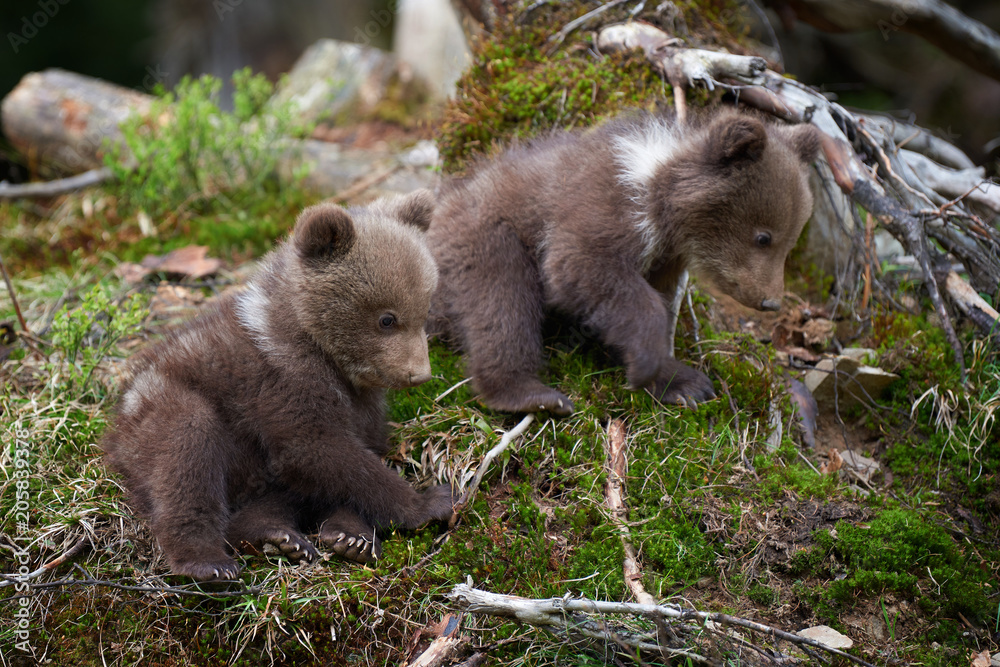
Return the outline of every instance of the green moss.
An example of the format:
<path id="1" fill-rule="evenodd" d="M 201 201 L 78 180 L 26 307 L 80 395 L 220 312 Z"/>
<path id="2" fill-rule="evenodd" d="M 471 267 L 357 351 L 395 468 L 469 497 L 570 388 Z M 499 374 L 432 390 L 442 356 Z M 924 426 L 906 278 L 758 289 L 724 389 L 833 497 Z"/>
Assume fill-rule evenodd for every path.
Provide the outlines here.
<path id="1" fill-rule="evenodd" d="M 790 569 L 793 573 L 831 576 L 843 572 L 848 576 L 830 582 L 820 593 L 821 605 L 830 618 L 837 618 L 839 609 L 852 607 L 859 597 L 876 598 L 889 593 L 918 602 L 925 613 L 943 623 L 954 620 L 959 613 L 978 624 L 988 621 L 995 607 L 987 598 L 991 590 L 986 587 L 992 575 L 978 567 L 944 530 L 914 511 L 901 509 L 888 509 L 878 514 L 867 526 L 838 522 L 835 534 L 827 529 L 814 533 L 815 547 L 795 556 Z"/>
<path id="2" fill-rule="evenodd" d="M 777 591 L 770 587 L 758 583 L 751 586 L 747 591 L 747 597 L 760 606 L 770 607 L 778 605 L 780 601 L 780 597 Z"/>

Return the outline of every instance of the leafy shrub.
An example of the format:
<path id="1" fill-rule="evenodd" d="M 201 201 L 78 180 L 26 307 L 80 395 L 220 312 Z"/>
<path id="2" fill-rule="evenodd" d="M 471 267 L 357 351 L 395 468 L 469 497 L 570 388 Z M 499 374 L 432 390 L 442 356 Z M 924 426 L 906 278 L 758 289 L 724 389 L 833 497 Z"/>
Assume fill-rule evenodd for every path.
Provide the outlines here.
<path id="1" fill-rule="evenodd" d="M 274 88 L 263 75 L 253 75 L 248 68 L 233 74 L 233 112 L 224 111 L 219 104 L 222 81 L 207 75 L 197 79 L 185 77 L 172 93 L 162 93 L 145 116 L 135 115 L 121 125 L 125 146 L 111 146 L 106 159 L 119 185 L 121 199 L 126 206 L 156 217 L 198 201 L 210 200 L 224 194 L 229 198 L 257 193 L 274 181 L 283 139 L 301 129 L 294 125 L 291 105 L 269 106 L 267 102 Z"/>
<path id="2" fill-rule="evenodd" d="M 107 356 L 113 352 L 118 341 L 124 337 L 135 335 L 140 331 L 147 312 L 140 299 L 134 296 L 127 297 L 119 303 L 114 303 L 104 287 L 97 285 L 89 292 L 78 307 L 71 309 L 65 306 L 56 314 L 51 327 L 51 341 L 56 351 L 55 358 L 49 360 L 53 388 L 78 394 L 81 398 L 88 395 L 88 387 L 95 369 Z"/>

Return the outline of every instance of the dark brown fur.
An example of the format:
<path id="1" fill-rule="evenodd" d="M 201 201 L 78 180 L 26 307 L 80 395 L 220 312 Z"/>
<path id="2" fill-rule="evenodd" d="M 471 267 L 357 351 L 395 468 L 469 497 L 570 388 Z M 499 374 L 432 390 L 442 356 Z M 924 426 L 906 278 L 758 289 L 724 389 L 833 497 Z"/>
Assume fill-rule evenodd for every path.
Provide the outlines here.
<path id="1" fill-rule="evenodd" d="M 429 520 L 447 518 L 453 510 L 450 488 L 441 486 L 421 495 L 380 460 L 388 448 L 385 427 L 384 388 L 412 386 L 431 377 L 424 326 L 437 274 L 423 238 L 432 205 L 428 192 L 418 193 L 407 198 L 348 211 L 326 204 L 303 211 L 291 239 L 273 253 L 245 292 L 221 299 L 216 306 L 158 344 L 139 352 L 131 362 L 132 379 L 124 386 L 115 426 L 102 442 L 113 467 L 124 475 L 136 509 L 147 517 L 174 573 L 201 579 L 233 578 L 239 570 L 230 553 L 241 545 L 275 544 L 294 560 L 318 555 L 301 531 L 319 525 L 320 540 L 341 555 L 362 562 L 378 555 L 380 544 L 375 530 L 393 526 L 413 528 Z"/>
<path id="2" fill-rule="evenodd" d="M 547 309 L 569 315 L 622 354 L 630 384 L 672 402 L 696 402 L 715 396 L 709 378 L 673 358 L 666 332 L 673 317 L 669 303 L 685 268 L 712 282 L 744 304 L 761 309 L 777 309 L 783 293 L 783 263 L 811 212 L 812 200 L 807 184 L 807 165 L 818 151 L 818 136 L 811 127 L 781 127 L 732 109 L 706 115 L 680 131 L 667 120 L 648 115 L 623 117 L 586 132 L 560 133 L 511 149 L 479 167 L 470 178 L 446 186 L 427 236 L 442 278 L 432 304 L 430 330 L 447 336 L 465 352 L 469 374 L 487 406 L 506 411 L 548 410 L 561 415 L 572 413 L 572 403 L 560 392 L 539 382 L 537 374 L 542 358 L 541 328 Z"/>

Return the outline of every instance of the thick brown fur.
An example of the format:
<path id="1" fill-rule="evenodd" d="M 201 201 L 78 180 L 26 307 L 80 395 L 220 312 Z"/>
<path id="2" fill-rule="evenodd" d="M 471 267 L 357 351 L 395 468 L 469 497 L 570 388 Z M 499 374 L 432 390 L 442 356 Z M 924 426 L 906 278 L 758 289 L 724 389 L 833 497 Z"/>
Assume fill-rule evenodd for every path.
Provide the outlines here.
<path id="1" fill-rule="evenodd" d="M 102 443 L 112 466 L 124 476 L 136 509 L 147 517 L 174 573 L 201 579 L 234 578 L 239 570 L 231 553 L 240 546 L 273 543 L 292 559 L 314 559 L 318 553 L 302 532 L 318 525 L 320 540 L 340 555 L 363 563 L 381 553 L 377 530 L 393 526 L 408 528 L 452 515 L 451 489 L 440 485 L 421 495 L 380 460 L 388 448 L 385 426 L 385 388 L 412 386 L 431 378 L 424 325 L 437 276 L 424 236 L 433 205 L 429 192 L 349 210 L 329 204 L 310 207 L 301 214 L 291 239 L 273 252 L 245 291 L 221 299 L 212 309 L 133 358 L 114 425 Z"/>
<path id="2" fill-rule="evenodd" d="M 812 199 L 807 183 L 807 167 L 818 151 L 818 136 L 813 128 L 780 126 L 734 109 L 706 113 L 680 129 L 667 118 L 644 114 L 621 117 L 589 131 L 556 133 L 525 145 L 517 145 L 475 169 L 472 176 L 445 186 L 427 236 L 441 275 L 432 306 L 429 331 L 446 336 L 466 354 L 467 370 L 484 402 L 494 409 L 514 412 L 544 410 L 560 415 L 571 414 L 573 405 L 565 395 L 537 379 L 542 359 L 542 321 L 550 309 L 569 316 L 621 353 L 631 387 L 646 388 L 665 401 L 691 403 L 714 397 L 712 383 L 704 374 L 673 359 L 666 333 L 673 317 L 669 303 L 685 268 L 713 283 L 745 305 L 760 309 L 778 309 L 783 293 L 783 264 L 812 210 Z"/>

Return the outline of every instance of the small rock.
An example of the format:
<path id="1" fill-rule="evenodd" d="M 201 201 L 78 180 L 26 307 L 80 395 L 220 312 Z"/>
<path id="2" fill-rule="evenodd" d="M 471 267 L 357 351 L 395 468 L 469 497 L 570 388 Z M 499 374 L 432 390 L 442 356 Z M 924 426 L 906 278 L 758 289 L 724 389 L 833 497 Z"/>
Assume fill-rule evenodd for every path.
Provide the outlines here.
<path id="1" fill-rule="evenodd" d="M 433 166 L 438 162 L 439 156 L 439 152 L 435 142 L 428 140 L 420 140 L 413 148 L 401 156 L 400 161 L 404 164 L 414 167 L 428 167 Z"/>
<path id="2" fill-rule="evenodd" d="M 803 382 L 813 395 L 821 412 L 832 412 L 835 407 L 841 411 L 860 402 L 872 403 L 898 376 L 875 367 L 864 365 L 861 361 L 870 355 L 871 351 L 864 348 L 845 349 L 841 355 L 821 360 L 814 369 L 805 374 Z"/>
<path id="3" fill-rule="evenodd" d="M 304 121 L 315 121 L 325 118 L 337 118 L 342 112 L 360 116 L 369 111 L 383 98 L 391 78 L 397 71 L 396 59 L 393 55 L 369 46 L 329 39 L 321 39 L 308 48 L 298 60 L 269 104 L 276 105 L 292 101 L 295 106 L 297 116 Z"/>
<path id="4" fill-rule="evenodd" d="M 839 649 L 848 649 L 853 646 L 853 642 L 850 638 L 831 628 L 825 625 L 821 625 L 802 630 L 797 633 L 799 636 L 814 640 L 821 643 L 830 648 Z"/>
<path id="5" fill-rule="evenodd" d="M 991 657 L 990 663 L 991 667 L 1000 667 L 1000 651 Z"/>

